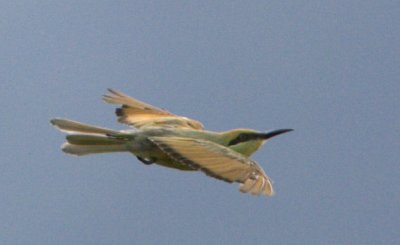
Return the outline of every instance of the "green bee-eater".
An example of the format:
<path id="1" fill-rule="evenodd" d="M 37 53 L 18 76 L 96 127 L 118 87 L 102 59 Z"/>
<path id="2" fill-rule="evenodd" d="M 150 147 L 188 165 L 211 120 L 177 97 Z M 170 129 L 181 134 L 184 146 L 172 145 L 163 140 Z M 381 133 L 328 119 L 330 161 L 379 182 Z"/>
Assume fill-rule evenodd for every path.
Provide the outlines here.
<path id="1" fill-rule="evenodd" d="M 262 194 L 270 196 L 274 193 L 271 181 L 262 168 L 254 161 L 249 158 L 267 139 L 292 130 L 293 129 L 281 129 L 268 132 L 259 132 L 249 129 L 235 129 L 223 132 L 206 131 L 200 122 L 184 117 L 173 114 L 163 109 L 158 108 L 130 97 L 120 92 L 109 89 L 109 93 L 103 96 L 104 102 L 123 105 L 115 110 L 119 122 L 127 124 L 135 128 L 119 131 L 80 123 L 75 121 L 57 118 L 50 120 L 52 124 L 60 130 L 67 133 L 66 138 L 67 142 L 62 145 L 62 150 L 67 153 L 79 156 L 89 154 L 115 152 L 129 152 L 133 154 L 142 162 L 146 164 L 154 163 L 167 167 L 183 170 L 199 170 L 212 177 L 229 182 L 240 182 L 240 191 L 258 195 Z"/>

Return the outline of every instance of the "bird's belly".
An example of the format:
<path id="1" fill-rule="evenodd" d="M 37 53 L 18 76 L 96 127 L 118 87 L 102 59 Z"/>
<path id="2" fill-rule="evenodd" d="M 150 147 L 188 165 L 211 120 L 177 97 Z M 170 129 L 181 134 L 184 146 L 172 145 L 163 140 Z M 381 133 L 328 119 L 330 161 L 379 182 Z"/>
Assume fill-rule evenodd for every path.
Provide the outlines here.
<path id="1" fill-rule="evenodd" d="M 181 170 L 194 170 L 194 169 L 188 166 L 176 161 L 172 159 L 165 153 L 158 148 L 155 144 L 150 141 L 146 139 L 145 140 L 137 141 L 133 141 L 128 143 L 128 148 L 130 152 L 136 156 L 153 162 L 161 166 L 178 169 Z"/>

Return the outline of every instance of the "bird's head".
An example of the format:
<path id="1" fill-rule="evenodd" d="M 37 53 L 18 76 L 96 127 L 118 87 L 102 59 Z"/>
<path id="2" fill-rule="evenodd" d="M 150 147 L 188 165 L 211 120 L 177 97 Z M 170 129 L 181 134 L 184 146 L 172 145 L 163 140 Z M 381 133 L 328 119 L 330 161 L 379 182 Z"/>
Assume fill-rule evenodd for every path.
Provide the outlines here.
<path id="1" fill-rule="evenodd" d="M 267 132 L 259 132 L 254 130 L 248 129 L 234 129 L 224 133 L 224 137 L 226 141 L 226 145 L 230 148 L 247 156 L 249 156 L 255 152 L 267 140 L 278 135 L 288 132 L 292 131 L 294 129 L 282 129 L 274 130 Z"/>

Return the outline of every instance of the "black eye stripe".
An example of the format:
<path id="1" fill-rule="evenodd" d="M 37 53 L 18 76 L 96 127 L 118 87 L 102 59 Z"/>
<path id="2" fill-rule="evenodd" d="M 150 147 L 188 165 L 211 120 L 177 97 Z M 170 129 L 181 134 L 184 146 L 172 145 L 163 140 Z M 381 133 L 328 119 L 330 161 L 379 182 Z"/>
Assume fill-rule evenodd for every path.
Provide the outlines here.
<path id="1" fill-rule="evenodd" d="M 243 134 L 239 134 L 237 137 L 230 141 L 228 145 L 233 145 L 243 142 L 258 138 L 258 135 L 253 133 L 241 133 Z"/>

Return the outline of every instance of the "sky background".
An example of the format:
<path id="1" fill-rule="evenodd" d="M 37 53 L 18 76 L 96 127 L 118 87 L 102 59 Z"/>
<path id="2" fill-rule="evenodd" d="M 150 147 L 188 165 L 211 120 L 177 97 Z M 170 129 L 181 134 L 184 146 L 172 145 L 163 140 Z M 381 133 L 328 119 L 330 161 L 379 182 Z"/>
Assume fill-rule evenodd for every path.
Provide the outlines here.
<path id="1" fill-rule="evenodd" d="M 0 244 L 399 244 L 400 210 L 400 27 L 400 1 L 203 1 L 0 1 L 0 8 L 0 199 Z M 113 106 L 104 103 L 101 99 L 107 88 L 115 88 L 146 102 L 201 121 L 210 130 L 221 131 L 239 127 L 253 128 L 261 131 L 282 128 L 295 128 L 293 132 L 275 138 L 263 146 L 253 157 L 274 181 L 276 195 L 271 198 L 241 194 L 236 184 L 231 185 L 208 177 L 201 173 L 186 173 L 156 166 L 146 166 L 127 153 L 78 157 L 66 156 L 59 150 L 65 136 L 50 126 L 49 120 L 54 117 L 63 117 L 112 128 L 126 129 L 115 121 Z"/>

